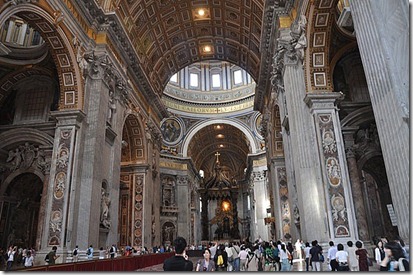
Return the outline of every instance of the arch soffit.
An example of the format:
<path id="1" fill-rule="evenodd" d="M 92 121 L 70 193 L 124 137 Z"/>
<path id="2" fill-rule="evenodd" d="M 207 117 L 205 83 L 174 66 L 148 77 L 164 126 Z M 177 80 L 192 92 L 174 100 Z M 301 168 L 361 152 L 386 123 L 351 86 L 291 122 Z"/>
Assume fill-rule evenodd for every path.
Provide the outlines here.
<path id="1" fill-rule="evenodd" d="M 43 173 L 39 170 L 38 169 L 30 168 L 26 170 L 22 170 L 21 167 L 10 174 L 4 181 L 1 186 L 0 191 L 0 197 L 2 197 L 5 193 L 11 182 L 17 177 L 25 173 L 33 174 L 40 178 L 40 179 L 44 184 L 45 177 Z"/>
<path id="2" fill-rule="evenodd" d="M 29 3 L 14 5 L 10 0 L 9 4 L 5 4 L 0 12 L 0 27 L 4 24 L 7 19 L 14 15 L 21 17 L 40 33 L 44 40 L 48 45 L 58 73 L 60 90 L 59 110 L 70 109 L 83 109 L 83 90 L 82 86 L 83 82 L 72 46 L 66 34 L 70 32 L 62 22 L 59 22 L 59 16 L 52 16 L 47 11 L 52 9 L 47 6 L 42 6 L 43 1 L 35 4 Z M 7 82 L 0 87 L 0 104 L 5 95 L 13 85 L 13 82 Z"/>
<path id="3" fill-rule="evenodd" d="M 127 135 L 128 141 L 130 148 L 130 161 L 147 159 L 148 156 L 146 154 L 147 151 L 145 145 L 147 141 L 144 134 L 144 130 L 140 118 L 134 114 L 129 114 L 124 118 L 123 128 Z M 122 139 L 124 139 L 123 134 L 122 135 Z"/>
<path id="4" fill-rule="evenodd" d="M 249 130 L 248 126 L 241 122 L 233 120 L 234 119 L 211 119 L 198 124 L 191 129 L 190 129 L 185 138 L 183 142 L 183 149 L 182 151 L 183 157 L 188 157 L 188 148 L 191 141 L 195 134 L 202 129 L 207 126 L 214 124 L 227 124 L 235 127 L 241 131 L 247 138 L 250 144 L 252 153 L 253 154 L 257 153 L 258 149 L 254 136 L 250 129 Z"/>
<path id="5" fill-rule="evenodd" d="M 13 129 L 0 134 L 0 139 L 2 142 L 0 148 L 6 148 L 13 144 L 21 143 L 27 141 L 36 142 L 43 145 L 52 147 L 54 142 L 54 138 L 50 136 L 41 131 L 35 129 L 25 128 L 19 128 L 17 129 Z"/>
<path id="6" fill-rule="evenodd" d="M 370 121 L 374 119 L 373 111 L 371 106 L 365 106 L 367 107 L 360 108 L 349 114 L 341 121 L 341 128 L 353 126 L 358 126 L 366 122 Z"/>
<path id="7" fill-rule="evenodd" d="M 316 0 L 313 4 L 308 6 L 306 13 L 306 17 L 308 22 L 307 30 L 307 35 L 306 64 L 305 68 L 306 72 L 306 78 L 307 90 L 314 91 L 333 91 L 332 71 L 331 62 L 328 61 L 332 59 L 329 55 L 329 51 L 331 43 L 333 25 L 336 24 L 335 19 L 335 12 L 338 0 Z"/>

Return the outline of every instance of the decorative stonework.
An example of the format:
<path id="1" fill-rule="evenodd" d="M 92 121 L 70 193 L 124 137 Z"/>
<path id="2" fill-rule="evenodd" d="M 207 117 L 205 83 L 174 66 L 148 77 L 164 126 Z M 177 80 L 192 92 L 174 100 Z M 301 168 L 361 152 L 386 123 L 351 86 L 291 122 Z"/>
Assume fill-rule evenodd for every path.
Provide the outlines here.
<path id="1" fill-rule="evenodd" d="M 334 133 L 334 127 L 331 114 L 318 114 L 317 119 L 320 131 L 320 136 L 322 137 L 323 153 L 325 161 L 326 177 L 329 185 L 327 185 L 330 210 L 332 214 L 332 221 L 334 230 L 334 234 L 336 238 L 350 237 L 350 235 L 348 216 L 343 184 L 342 179 L 342 175 L 336 144 L 336 139 Z"/>
<path id="2" fill-rule="evenodd" d="M 67 175 L 69 167 L 68 163 L 69 161 L 70 152 L 72 139 L 74 138 L 74 128 L 62 128 L 60 131 L 58 149 L 55 156 L 56 162 L 56 168 L 55 175 L 53 181 L 53 195 L 49 226 L 48 239 L 48 245 L 61 245 L 62 235 L 61 228 L 63 217 L 63 213 L 65 198 L 68 182 Z"/>
<path id="3" fill-rule="evenodd" d="M 292 215 L 289 202 L 289 194 L 287 178 L 286 173 L 286 168 L 284 167 L 280 167 L 282 168 L 277 168 L 277 174 L 278 188 L 280 204 L 281 216 L 281 224 L 282 236 L 287 239 L 291 239 L 291 221 Z"/>
<path id="4" fill-rule="evenodd" d="M 134 194 L 133 198 L 134 204 L 133 202 L 134 207 L 133 212 L 133 219 L 134 223 L 133 230 L 133 245 L 136 246 L 141 246 L 142 244 L 142 225 L 143 199 L 144 176 L 142 175 L 138 175 L 135 177 L 134 188 Z"/>
<path id="5" fill-rule="evenodd" d="M 18 146 L 13 150 L 9 150 L 8 156 L 5 163 L 8 163 L 8 171 L 14 171 L 20 169 L 26 170 L 32 167 L 41 170 L 44 174 L 50 172 L 50 159 L 46 158 L 44 149 L 40 149 L 39 146 L 35 146 L 27 142 L 23 145 Z"/>

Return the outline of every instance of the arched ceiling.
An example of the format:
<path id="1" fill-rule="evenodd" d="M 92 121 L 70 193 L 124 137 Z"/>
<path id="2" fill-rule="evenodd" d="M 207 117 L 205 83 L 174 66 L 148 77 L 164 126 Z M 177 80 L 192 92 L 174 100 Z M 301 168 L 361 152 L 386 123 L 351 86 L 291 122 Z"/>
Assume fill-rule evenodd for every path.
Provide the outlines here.
<path id="1" fill-rule="evenodd" d="M 247 157 L 250 151 L 247 139 L 242 131 L 233 126 L 226 124 L 215 124 L 204 127 L 194 135 L 188 147 L 188 154 L 192 159 L 197 168 L 204 171 L 206 179 L 212 175 L 213 167 L 216 160 L 215 154 L 219 152 L 219 160 L 221 164 L 225 169 L 230 171 L 230 178 L 240 179 L 243 178 L 244 169 L 247 167 Z"/>
<path id="2" fill-rule="evenodd" d="M 144 68 L 151 82 L 160 88 L 165 86 L 172 74 L 195 62 L 212 59 L 226 60 L 247 69 L 254 79 L 258 78 L 260 58 L 260 43 L 262 32 L 262 25 L 264 4 L 263 0 L 238 1 L 240 0 L 186 1 L 163 0 L 151 1 L 146 0 L 138 1 L 125 0 L 120 2 L 120 9 L 116 12 L 126 19 L 125 25 L 131 25 L 131 39 L 140 57 L 145 59 Z M 211 52 L 204 51 L 205 46 L 211 46 Z M 197 14 L 200 9 L 204 10 L 205 16 Z"/>
<path id="3" fill-rule="evenodd" d="M 244 69 L 257 81 L 260 76 L 263 62 L 267 62 L 266 51 L 271 39 L 269 32 L 274 32 L 274 8 L 282 12 L 291 1 L 237 0 L 128 0 L 112 1 L 111 7 L 105 7 L 109 11 L 113 11 L 121 21 L 131 43 L 138 55 L 142 69 L 156 93 L 161 94 L 171 76 L 183 68 L 195 62 L 212 59 L 226 61 L 233 63 Z M 205 51 L 205 46 L 211 46 L 211 52 Z M 200 9 L 204 10 L 204 15 L 199 14 Z"/>

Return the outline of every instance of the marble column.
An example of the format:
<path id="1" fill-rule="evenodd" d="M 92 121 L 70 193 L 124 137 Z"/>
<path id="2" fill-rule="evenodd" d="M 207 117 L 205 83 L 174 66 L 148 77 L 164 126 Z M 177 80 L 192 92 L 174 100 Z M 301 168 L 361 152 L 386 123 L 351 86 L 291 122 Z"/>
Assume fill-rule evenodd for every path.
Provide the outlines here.
<path id="1" fill-rule="evenodd" d="M 77 165 L 77 155 L 80 145 L 79 137 L 81 130 L 82 122 L 86 114 L 80 111 L 64 110 L 66 111 L 55 111 L 50 114 L 57 120 L 57 128 L 55 134 L 55 139 L 51 164 L 50 175 L 50 180 L 47 192 L 48 196 L 46 205 L 50 206 L 45 212 L 45 224 L 44 226 L 41 249 L 50 250 L 50 246 L 56 246 L 60 249 L 63 249 L 70 244 L 72 229 L 72 220 L 68 218 L 72 216 L 73 206 L 70 202 L 73 197 L 73 193 L 76 188 L 76 178 L 74 172 Z"/>
<path id="2" fill-rule="evenodd" d="M 190 199 L 189 180 L 188 176 L 181 175 L 177 177 L 176 190 L 176 194 L 177 198 L 176 200 L 178 209 L 177 228 L 177 233 L 188 241 L 190 238 Z"/>
<path id="3" fill-rule="evenodd" d="M 344 138 L 346 155 L 349 174 L 353 201 L 357 223 L 358 235 L 356 238 L 361 240 L 365 242 L 370 240 L 367 220 L 365 204 L 365 199 L 363 195 L 363 190 L 359 175 L 356 158 L 355 154 L 353 150 L 354 140 L 354 133 L 359 129 L 356 127 L 352 129 L 343 129 L 343 136 Z"/>
<path id="4" fill-rule="evenodd" d="M 350 2 L 350 8 L 356 34 L 358 46 L 363 64 L 380 141 L 394 209 L 396 215 L 399 234 L 404 240 L 409 240 L 410 230 L 410 197 L 406 194 L 410 193 L 410 180 L 409 141 L 410 131 L 409 124 L 410 118 L 409 107 L 409 57 L 409 33 L 410 29 L 409 16 L 409 1 L 387 0 L 358 0 Z"/>
<path id="5" fill-rule="evenodd" d="M 266 209 L 270 207 L 269 194 L 267 194 L 266 186 L 267 174 L 267 170 L 261 171 L 255 171 L 252 173 L 252 177 L 254 188 L 254 202 L 253 204 L 255 209 L 254 213 L 255 219 L 256 220 L 252 221 L 252 226 L 254 226 L 252 240 L 256 240 L 260 237 L 264 240 L 269 240 L 269 234 L 267 226 L 265 224 L 264 218 L 267 217 L 267 213 Z"/>
<path id="6" fill-rule="evenodd" d="M 313 116 L 315 128 L 315 135 L 318 141 L 319 159 L 323 176 L 323 184 L 326 197 L 325 202 L 328 221 L 330 238 L 342 242 L 349 238 L 353 239 L 356 238 L 356 221 L 354 207 L 351 198 L 351 190 L 346 158 L 345 155 L 344 145 L 336 102 L 342 98 L 341 93 L 327 92 L 307 93 L 305 101 L 308 105 Z"/>
<path id="7" fill-rule="evenodd" d="M 208 199 L 206 193 L 204 193 L 201 195 L 202 201 L 202 212 L 201 216 L 202 222 L 201 227 L 202 225 L 202 240 L 209 240 L 209 230 L 208 205 Z"/>

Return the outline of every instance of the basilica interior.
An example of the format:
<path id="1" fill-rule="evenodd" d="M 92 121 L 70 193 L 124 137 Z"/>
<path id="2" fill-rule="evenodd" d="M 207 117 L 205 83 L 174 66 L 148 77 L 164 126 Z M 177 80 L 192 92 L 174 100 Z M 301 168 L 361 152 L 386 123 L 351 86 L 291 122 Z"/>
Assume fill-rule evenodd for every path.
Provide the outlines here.
<path id="1" fill-rule="evenodd" d="M 390 0 L 95 0 L 0 0 L 0 246 L 5 248 L 12 244 L 45 253 L 55 245 L 63 255 L 75 247 L 146 246 L 171 245 L 177 236 L 183 236 L 189 244 L 205 244 L 212 240 L 253 241 L 257 239 L 294 241 L 300 239 L 307 241 L 317 240 L 324 246 L 331 240 L 342 243 L 358 240 L 372 246 L 379 237 L 402 238 L 409 244 L 409 130 L 409 34 L 408 1 Z"/>

